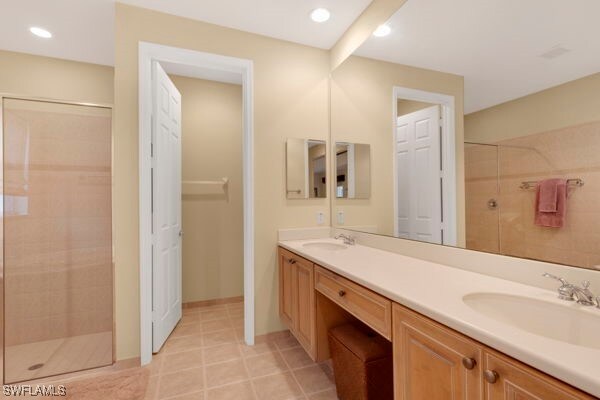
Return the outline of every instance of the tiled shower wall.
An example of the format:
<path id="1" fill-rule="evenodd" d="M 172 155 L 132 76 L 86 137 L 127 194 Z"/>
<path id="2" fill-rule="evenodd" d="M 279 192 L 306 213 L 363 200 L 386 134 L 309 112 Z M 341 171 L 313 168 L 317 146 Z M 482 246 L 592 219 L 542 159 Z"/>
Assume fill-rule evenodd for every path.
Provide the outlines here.
<path id="1" fill-rule="evenodd" d="M 5 103 L 4 124 L 4 144 L 5 278 L 5 345 L 9 346 L 86 334 L 112 331 L 113 322 L 112 297 L 111 198 L 111 118 L 108 110 L 59 105 L 44 106 L 41 102 L 9 101 Z"/>
<path id="2" fill-rule="evenodd" d="M 600 234 L 595 234 L 594 230 L 600 223 L 600 206 L 596 200 L 600 194 L 600 121 L 598 121 L 498 142 L 499 189 L 498 242 L 500 253 L 510 255 L 590 268 L 600 265 Z M 566 222 L 564 228 L 547 228 L 534 225 L 535 189 L 519 189 L 521 182 L 549 178 L 582 178 L 586 184 L 582 187 L 574 187 L 569 190 Z M 481 199 L 486 197 L 493 178 L 476 180 L 486 175 L 481 167 L 484 156 L 481 149 L 471 150 L 466 146 L 467 160 L 465 165 L 467 172 L 467 195 L 468 213 L 476 213 L 477 208 L 481 209 Z M 489 251 L 489 240 L 493 241 L 493 235 L 487 238 L 468 241 L 467 248 Z M 467 237 L 471 236 L 469 232 L 480 233 L 484 218 L 467 218 Z M 477 204 L 472 212 L 470 204 Z"/>

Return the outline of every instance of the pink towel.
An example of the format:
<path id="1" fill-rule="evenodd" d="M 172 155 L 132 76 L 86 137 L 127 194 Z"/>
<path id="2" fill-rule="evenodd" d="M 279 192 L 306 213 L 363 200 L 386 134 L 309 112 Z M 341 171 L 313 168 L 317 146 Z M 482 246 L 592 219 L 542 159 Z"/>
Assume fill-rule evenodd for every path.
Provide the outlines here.
<path id="1" fill-rule="evenodd" d="M 567 183 L 565 179 L 551 179 L 542 181 L 537 185 L 535 211 L 535 224 L 539 226 L 560 228 L 564 225 L 566 213 Z"/>

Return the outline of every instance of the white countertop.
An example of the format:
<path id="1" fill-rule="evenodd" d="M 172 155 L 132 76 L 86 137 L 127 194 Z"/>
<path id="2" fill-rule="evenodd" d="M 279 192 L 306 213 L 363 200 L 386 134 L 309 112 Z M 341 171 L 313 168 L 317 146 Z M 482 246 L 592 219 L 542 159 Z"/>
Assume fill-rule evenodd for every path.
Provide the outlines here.
<path id="1" fill-rule="evenodd" d="M 304 243 L 330 241 L 341 245 L 341 241 L 330 239 L 281 241 L 279 245 L 289 250 L 360 284 L 394 301 L 429 317 L 468 336 L 593 395 L 600 397 L 600 350 L 575 345 L 532 334 L 478 313 L 463 302 L 463 297 L 468 294 L 482 292 L 503 293 L 540 299 L 587 312 L 600 314 L 600 309 L 560 301 L 554 292 L 527 285 L 455 268 L 360 245 L 348 246 L 345 250 L 334 251 L 303 247 Z M 561 322 L 549 320 L 548 327 L 552 330 L 552 324 Z M 600 331 L 597 338 L 600 342 Z"/>

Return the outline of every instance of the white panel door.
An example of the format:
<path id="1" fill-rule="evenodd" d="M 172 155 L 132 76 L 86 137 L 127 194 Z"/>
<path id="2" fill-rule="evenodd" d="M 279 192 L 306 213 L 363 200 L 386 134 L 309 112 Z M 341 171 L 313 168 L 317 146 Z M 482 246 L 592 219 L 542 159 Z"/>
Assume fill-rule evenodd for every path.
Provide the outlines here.
<path id="1" fill-rule="evenodd" d="M 442 244 L 441 148 L 440 121 L 440 106 L 433 106 L 413 113 L 398 117 L 396 131 L 396 191 L 396 236 L 403 238 Z"/>
<path id="2" fill-rule="evenodd" d="M 153 352 L 158 352 L 182 316 L 182 265 L 181 196 L 181 95 L 158 62 L 153 62 L 152 74 L 153 86 L 153 114 L 152 139 L 153 171 L 152 175 L 153 185 L 153 200 L 152 204 L 153 218 Z"/>

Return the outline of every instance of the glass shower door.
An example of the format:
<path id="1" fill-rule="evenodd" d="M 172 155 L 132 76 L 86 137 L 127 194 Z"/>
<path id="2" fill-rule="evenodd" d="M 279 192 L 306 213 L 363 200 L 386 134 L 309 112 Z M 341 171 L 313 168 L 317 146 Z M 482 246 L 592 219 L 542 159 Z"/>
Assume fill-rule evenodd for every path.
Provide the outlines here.
<path id="1" fill-rule="evenodd" d="M 465 143 L 465 205 L 466 213 L 465 217 L 466 229 L 466 249 L 496 253 L 500 253 L 499 218 L 499 161 L 498 146 L 485 144 L 471 143 Z"/>
<path id="2" fill-rule="evenodd" d="M 11 383 L 107 365 L 113 363 L 113 287 L 111 197 L 111 110 L 106 108 L 4 98 L 3 103 L 3 164 L 4 174 L 2 204 L 4 234 L 4 383 Z"/>

